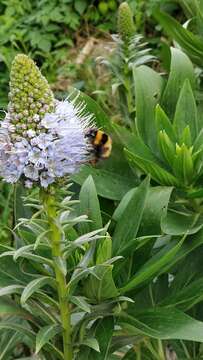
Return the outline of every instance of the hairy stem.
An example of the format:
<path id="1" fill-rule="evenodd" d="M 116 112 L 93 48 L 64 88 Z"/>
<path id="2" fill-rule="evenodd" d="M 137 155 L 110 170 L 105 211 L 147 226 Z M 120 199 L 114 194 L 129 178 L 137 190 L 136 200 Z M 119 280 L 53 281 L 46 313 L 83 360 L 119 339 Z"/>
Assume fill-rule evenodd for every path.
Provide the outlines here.
<path id="1" fill-rule="evenodd" d="M 48 217 L 48 221 L 50 229 L 50 240 L 52 247 L 52 256 L 54 264 L 55 274 L 57 284 L 58 296 L 60 311 L 61 322 L 63 334 L 63 342 L 64 360 L 73 360 L 72 345 L 71 330 L 70 311 L 69 304 L 67 299 L 66 286 L 66 277 L 64 273 L 63 268 L 60 264 L 63 263 L 61 243 L 62 238 L 62 234 L 60 229 L 56 222 L 57 216 L 56 206 L 55 201 L 54 195 L 49 191 L 43 191 L 42 195 L 44 207 L 46 211 Z"/>

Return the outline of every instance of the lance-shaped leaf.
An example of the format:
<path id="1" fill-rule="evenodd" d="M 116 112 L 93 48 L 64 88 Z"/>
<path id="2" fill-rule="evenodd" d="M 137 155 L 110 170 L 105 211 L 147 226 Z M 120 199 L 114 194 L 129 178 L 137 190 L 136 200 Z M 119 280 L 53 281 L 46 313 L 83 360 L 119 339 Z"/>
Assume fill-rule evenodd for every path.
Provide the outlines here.
<path id="1" fill-rule="evenodd" d="M 174 119 L 173 123 L 174 129 L 176 133 L 179 140 L 181 140 L 183 132 L 188 125 L 190 130 L 192 141 L 196 139 L 198 132 L 197 114 L 197 110 L 195 101 L 192 89 L 190 83 L 191 82 L 187 79 L 186 79 L 180 92 L 180 93 L 176 107 Z"/>
<path id="2" fill-rule="evenodd" d="M 162 79 L 160 75 L 150 68 L 144 65 L 142 66 L 133 68 L 133 73 L 135 85 L 136 103 L 136 116 L 137 126 L 139 134 L 146 144 L 150 147 L 155 150 L 156 148 L 155 118 L 155 107 L 160 97 L 162 89 Z"/>
<path id="3" fill-rule="evenodd" d="M 176 141 L 176 135 L 173 127 L 171 122 L 166 114 L 159 104 L 156 107 L 155 115 L 156 117 L 156 124 L 157 132 L 161 131 L 165 131 L 169 137 L 171 141 Z"/>
<path id="4" fill-rule="evenodd" d="M 94 275 L 91 274 L 85 282 L 84 289 L 85 293 L 88 298 L 93 299 L 99 302 L 103 300 L 113 298 L 118 296 L 119 292 L 116 287 L 112 276 L 112 272 L 113 266 L 111 265 L 96 265 L 94 271 Z"/>
<path id="5" fill-rule="evenodd" d="M 189 309 L 195 305 L 203 300 L 203 279 L 201 276 L 201 278 L 194 281 L 188 285 L 183 287 L 184 288 L 177 290 L 179 291 L 174 292 L 161 302 L 161 306 L 162 305 L 169 307 L 177 307 L 182 310 L 185 311 Z"/>
<path id="6" fill-rule="evenodd" d="M 90 359 L 99 360 L 108 360 L 109 358 L 109 350 L 113 335 L 114 325 L 114 321 L 113 317 L 107 317 L 101 320 L 98 320 L 96 327 L 95 336 L 100 346 L 100 352 L 91 351 L 90 358 Z"/>
<path id="7" fill-rule="evenodd" d="M 93 222 L 80 224 L 80 229 L 82 234 L 98 229 L 102 229 L 102 221 L 99 202 L 95 185 L 92 176 L 89 176 L 85 181 L 81 188 L 79 199 L 80 199 L 80 212 L 83 216 L 83 214 L 87 215 L 89 220 L 93 220 L 91 221 Z"/>
<path id="8" fill-rule="evenodd" d="M 156 162 L 140 156 L 125 149 L 125 153 L 130 165 L 134 167 L 135 166 L 142 170 L 145 174 L 150 174 L 153 179 L 158 183 L 162 185 L 173 186 L 179 186 L 180 184 L 178 179 L 169 172 L 162 167 Z"/>
<path id="9" fill-rule="evenodd" d="M 180 91 L 185 81 L 185 79 L 189 79 L 191 85 L 193 89 L 195 82 L 195 77 L 193 67 L 191 62 L 187 56 L 180 50 L 175 48 L 171 48 L 171 63 L 170 72 L 167 84 L 163 94 L 162 105 L 170 119 L 173 119 L 176 107 L 177 102 L 179 97 Z"/>
<path id="10" fill-rule="evenodd" d="M 174 308 L 156 308 L 148 310 L 140 314 L 135 317 L 127 315 L 121 315 L 120 322 L 127 332 L 132 335 L 139 334 L 144 334 L 151 337 L 159 339 L 177 339 L 194 341 L 201 342 L 203 341 L 203 323 L 187 315 L 183 312 Z"/>
<path id="11" fill-rule="evenodd" d="M 162 230 L 165 234 L 172 235 L 184 235 L 185 233 L 192 234 L 193 234 L 199 231 L 203 226 L 202 216 L 200 216 L 200 214 L 189 212 L 173 211 L 169 210 L 164 212 L 161 221 L 161 226 Z"/>
<path id="12" fill-rule="evenodd" d="M 184 235 L 181 240 L 178 242 L 167 245 L 156 254 L 142 266 L 136 274 L 132 276 L 132 277 L 120 290 L 121 294 L 123 294 L 127 292 L 140 286 L 140 285 L 145 283 L 157 275 L 163 272 L 165 267 L 169 265 L 172 259 L 173 259 L 180 249 L 185 239 Z"/>
<path id="13" fill-rule="evenodd" d="M 42 276 L 44 277 L 40 277 L 30 282 L 25 288 L 21 296 L 21 304 L 24 305 L 29 298 L 30 297 L 41 288 L 46 285 L 49 285 L 55 289 L 56 287 L 56 283 L 55 279 L 47 276 Z"/>
<path id="14" fill-rule="evenodd" d="M 101 264 L 108 260 L 112 257 L 112 240 L 110 236 L 110 235 L 107 234 L 106 238 L 105 238 L 102 240 L 100 242 L 97 248 L 96 263 L 97 264 Z"/>
<path id="15" fill-rule="evenodd" d="M 36 354 L 40 353 L 39 352 L 44 346 L 46 344 L 57 334 L 61 331 L 61 327 L 57 324 L 50 324 L 52 325 L 48 325 L 41 328 L 37 334 L 36 339 L 35 355 Z"/>
<path id="16" fill-rule="evenodd" d="M 191 32 L 183 27 L 181 24 L 169 15 L 165 13 L 160 11 L 156 8 L 156 11 L 154 11 L 154 16 L 158 21 L 164 28 L 167 33 L 177 42 L 178 42 L 187 55 L 191 58 L 194 63 L 201 67 L 202 65 L 203 51 L 203 47 L 202 40 Z M 192 3 L 191 0 L 190 3 Z"/>
<path id="17" fill-rule="evenodd" d="M 128 243 L 130 247 L 130 242 L 136 237 L 140 224 L 145 204 L 145 202 L 149 186 L 149 178 L 147 177 L 143 182 L 136 190 L 128 203 L 127 207 L 124 210 L 122 216 L 119 220 L 117 224 L 114 232 L 112 242 L 113 240 L 113 255 L 122 255 L 122 251 Z M 129 222 L 129 218 L 132 220 Z"/>

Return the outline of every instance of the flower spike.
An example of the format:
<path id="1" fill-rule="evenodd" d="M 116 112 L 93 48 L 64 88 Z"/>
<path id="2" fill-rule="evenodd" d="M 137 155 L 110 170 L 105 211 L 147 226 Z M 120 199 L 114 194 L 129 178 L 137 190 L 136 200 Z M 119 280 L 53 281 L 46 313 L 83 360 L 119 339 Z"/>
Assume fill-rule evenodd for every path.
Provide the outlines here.
<path id="1" fill-rule="evenodd" d="M 71 174 L 77 171 L 83 162 L 87 162 L 89 158 L 91 147 L 87 140 L 86 133 L 86 129 L 92 125 L 92 115 L 85 113 L 84 104 L 76 105 L 76 102 L 72 102 L 67 99 L 64 101 L 59 101 L 55 100 L 47 81 L 42 75 L 40 71 L 33 61 L 25 55 L 20 54 L 14 59 L 11 71 L 10 89 L 8 111 L 5 118 L 1 123 L 0 132 L 0 173 L 4 180 L 11 183 L 16 183 L 19 179 L 23 179 L 27 187 L 32 187 L 33 184 L 37 184 L 45 188 L 59 177 Z"/>

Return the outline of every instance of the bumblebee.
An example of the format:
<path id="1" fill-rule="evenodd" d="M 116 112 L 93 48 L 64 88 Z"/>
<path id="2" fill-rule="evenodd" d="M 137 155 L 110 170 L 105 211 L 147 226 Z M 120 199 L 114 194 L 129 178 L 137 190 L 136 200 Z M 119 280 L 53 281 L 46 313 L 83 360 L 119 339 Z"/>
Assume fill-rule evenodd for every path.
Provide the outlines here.
<path id="1" fill-rule="evenodd" d="M 95 163 L 99 160 L 103 159 L 107 159 L 110 156 L 112 147 L 112 141 L 111 137 L 102 131 L 95 128 L 94 128 L 87 130 L 86 136 L 92 147 L 91 152 L 92 153 L 94 158 L 92 162 Z"/>

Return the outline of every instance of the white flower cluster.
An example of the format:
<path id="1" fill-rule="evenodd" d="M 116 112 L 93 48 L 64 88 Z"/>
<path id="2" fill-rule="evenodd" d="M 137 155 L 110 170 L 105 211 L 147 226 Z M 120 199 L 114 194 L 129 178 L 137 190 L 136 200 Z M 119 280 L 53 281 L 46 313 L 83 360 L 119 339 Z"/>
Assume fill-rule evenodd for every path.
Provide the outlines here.
<path id="1" fill-rule="evenodd" d="M 36 117 L 36 121 L 40 122 L 38 131 L 30 129 L 25 131 L 20 136 L 16 130 L 16 126 L 11 123 L 10 119 L 9 112 L 1 123 L 0 132 L 0 174 L 6 182 L 15 183 L 22 177 L 27 187 L 32 187 L 33 183 L 37 183 L 45 188 L 59 177 L 74 173 L 77 171 L 81 164 L 88 161 L 90 154 L 90 145 L 87 140 L 85 134 L 87 128 L 93 125 L 92 115 L 84 115 L 84 105 L 77 106 L 68 100 L 63 101 L 56 101 L 54 112 L 46 113 L 42 119 Z"/>

